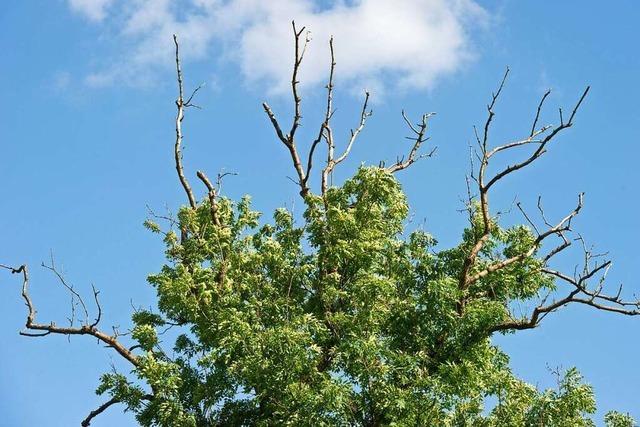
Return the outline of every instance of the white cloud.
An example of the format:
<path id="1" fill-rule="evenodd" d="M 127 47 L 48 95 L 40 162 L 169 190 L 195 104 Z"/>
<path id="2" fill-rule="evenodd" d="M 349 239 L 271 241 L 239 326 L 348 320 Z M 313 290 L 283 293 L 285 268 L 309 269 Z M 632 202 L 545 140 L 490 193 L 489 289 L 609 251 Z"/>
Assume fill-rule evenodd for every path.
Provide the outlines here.
<path id="1" fill-rule="evenodd" d="M 75 11 L 86 16 L 89 20 L 97 22 L 101 21 L 106 17 L 107 9 L 113 2 L 113 0 L 68 0 L 70 7 Z"/>
<path id="2" fill-rule="evenodd" d="M 93 85 L 107 85 L 116 81 L 131 84 L 152 83 L 157 68 L 171 66 L 173 50 L 171 34 L 176 32 L 180 36 L 183 59 L 199 60 L 210 54 L 212 46 L 223 46 L 226 58 L 238 63 L 246 82 L 266 82 L 273 93 L 281 93 L 287 90 L 293 56 L 292 20 L 310 29 L 312 40 L 301 69 L 303 85 L 325 83 L 329 62 L 327 41 L 334 35 L 338 80 L 354 88 L 363 82 L 378 88 L 429 88 L 442 76 L 456 71 L 474 56 L 470 32 L 488 21 L 488 13 L 472 0 L 362 0 L 356 1 L 336 0 L 323 7 L 314 0 L 121 0 L 117 12 L 113 6 L 108 11 L 113 13 L 108 17 L 119 29 L 119 37 L 124 46 L 122 56 L 103 69 L 89 76 L 86 81 Z M 92 4 L 95 9 L 86 8 L 87 17 L 94 20 L 106 13 L 109 0 L 70 0 L 72 4 Z"/>

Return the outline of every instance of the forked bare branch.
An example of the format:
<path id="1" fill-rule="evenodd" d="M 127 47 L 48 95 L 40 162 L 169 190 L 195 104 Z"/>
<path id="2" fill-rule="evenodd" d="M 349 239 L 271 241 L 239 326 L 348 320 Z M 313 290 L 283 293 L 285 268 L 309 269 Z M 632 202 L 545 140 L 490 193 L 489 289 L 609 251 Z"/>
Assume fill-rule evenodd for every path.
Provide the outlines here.
<path id="1" fill-rule="evenodd" d="M 519 330 L 535 328 L 547 315 L 554 312 L 560 308 L 569 304 L 576 303 L 590 306 L 599 310 L 630 316 L 640 315 L 640 300 L 631 301 L 622 299 L 622 286 L 620 286 L 615 294 L 611 295 L 603 292 L 604 284 L 612 261 L 607 261 L 591 263 L 594 256 L 585 249 L 585 262 L 582 273 L 571 276 L 546 266 L 541 271 L 557 279 L 561 282 L 569 285 L 572 289 L 563 297 L 559 298 L 548 304 L 544 300 L 534 308 L 531 314 L 527 317 L 517 319 L 512 317 L 511 320 L 499 324 L 491 328 L 491 332 L 511 330 Z M 598 279 L 595 287 L 589 288 L 590 279 Z"/>
<path id="2" fill-rule="evenodd" d="M 322 172 L 321 190 L 323 195 L 325 194 L 328 186 L 328 179 L 330 175 L 334 170 L 336 166 L 342 162 L 348 157 L 357 138 L 365 126 L 367 118 L 372 115 L 372 111 L 367 109 L 370 97 L 370 93 L 366 91 L 362 107 L 358 124 L 356 128 L 350 130 L 350 136 L 344 151 L 338 158 L 335 158 L 335 145 L 331 128 L 328 122 L 325 128 L 324 138 L 327 143 L 328 149 L 327 161 L 325 167 Z"/>
<path id="3" fill-rule="evenodd" d="M 475 261 L 491 234 L 493 225 L 489 208 L 489 190 L 498 182 L 512 173 L 525 167 L 541 157 L 546 151 L 546 146 L 562 131 L 572 126 L 576 114 L 589 90 L 588 86 L 575 105 L 568 121 L 561 120 L 559 125 L 537 128 L 542 108 L 550 92 L 545 92 L 537 107 L 531 130 L 526 138 L 512 142 L 489 149 L 489 135 L 492 123 L 495 115 L 494 108 L 505 85 L 509 72 L 508 67 L 496 91 L 492 95 L 491 100 L 487 107 L 488 115 L 485 122 L 482 137 L 476 131 L 476 139 L 480 150 L 478 175 L 474 179 L 478 186 L 480 210 L 483 220 L 481 233 L 472 247 L 464 261 L 460 277 L 459 286 L 463 293 L 474 282 L 485 275 L 525 258 L 530 255 L 523 254 L 521 257 L 504 260 L 479 272 L 473 272 Z M 490 159 L 496 154 L 527 145 L 536 145 L 535 149 L 525 160 L 518 162 L 503 169 L 490 178 L 486 177 Z M 531 249 L 527 253 L 536 251 L 547 236 L 558 235 L 564 239 L 563 232 L 572 218 L 578 213 L 582 205 L 582 198 L 580 197 L 578 208 L 556 226 L 552 226 L 545 220 L 549 229 L 538 236 Z M 564 249 L 567 245 L 566 241 L 551 252 L 552 256 Z M 464 296 L 458 307 L 459 314 L 464 308 Z"/>
<path id="4" fill-rule="evenodd" d="M 289 133 L 285 134 L 282 129 L 274 113 L 269 105 L 263 101 L 263 108 L 273 126 L 277 136 L 289 151 L 298 180 L 298 184 L 300 187 L 300 194 L 304 197 L 309 191 L 307 183 L 307 176 L 304 170 L 296 145 L 295 138 L 295 134 L 300 125 L 301 116 L 301 98 L 298 91 L 298 86 L 299 82 L 298 77 L 299 69 L 303 59 L 310 38 L 307 31 L 304 42 L 301 44 L 301 37 L 305 30 L 305 26 L 298 31 L 296 27 L 294 20 L 292 23 L 295 45 L 294 49 L 294 64 L 291 81 L 292 94 L 294 103 L 294 115 Z"/>
<path id="5" fill-rule="evenodd" d="M 330 151 L 333 150 L 333 137 L 330 122 L 333 115 L 333 92 L 334 86 L 333 82 L 336 63 L 333 42 L 333 37 L 331 37 L 329 41 L 330 54 L 331 58 L 329 77 L 327 85 L 326 84 L 327 94 L 326 107 L 324 119 L 320 126 L 317 137 L 313 141 L 308 154 L 307 166 L 307 170 L 305 178 L 305 186 L 310 177 L 313 164 L 313 158 L 316 149 L 323 139 L 326 140 Z M 324 194 L 325 187 L 322 185 L 323 193 Z"/>
<path id="6" fill-rule="evenodd" d="M 490 264 L 482 270 L 474 274 L 467 279 L 467 286 L 472 284 L 491 273 L 523 260 L 533 255 L 541 246 L 548 237 L 555 235 L 564 237 L 563 232 L 570 231 L 571 221 L 579 213 L 583 206 L 583 194 L 581 193 L 578 198 L 578 203 L 575 209 L 553 226 L 538 235 L 528 250 L 522 253 L 491 264 Z M 560 251 L 555 249 L 552 252 L 552 256 Z"/>
<path id="7" fill-rule="evenodd" d="M 44 324 L 36 322 L 36 315 L 37 311 L 29 293 L 29 273 L 27 265 L 22 265 L 16 268 L 0 264 L 0 268 L 8 270 L 13 274 L 21 274 L 23 282 L 21 294 L 27 307 L 27 317 L 25 325 L 25 330 L 20 332 L 21 335 L 31 337 L 40 337 L 52 334 L 57 334 L 69 336 L 74 335 L 89 335 L 94 337 L 114 350 L 133 365 L 138 366 L 138 357 L 134 354 L 125 346 L 117 340 L 117 337 L 104 333 L 96 328 L 101 316 L 101 308 L 95 322 L 91 324 L 86 323 L 79 327 L 61 327 L 52 322 L 48 324 Z M 94 289 L 94 296 L 98 304 L 97 293 Z"/>
<path id="8" fill-rule="evenodd" d="M 488 239 L 493 227 L 489 213 L 488 192 L 492 186 L 512 173 L 531 164 L 546 152 L 546 147 L 561 131 L 572 126 L 577 112 L 589 91 L 589 86 L 583 91 L 566 122 L 560 109 L 560 124 L 555 126 L 544 126 L 537 129 L 542 107 L 550 92 L 545 92 L 538 105 L 531 130 L 527 138 L 489 149 L 487 144 L 490 125 L 494 115 L 493 106 L 504 85 L 504 77 L 489 106 L 489 114 L 482 139 L 477 137 L 482 155 L 477 180 L 484 225 L 481 236 L 476 241 L 465 261 L 459 287 L 464 291 L 472 284 L 486 276 L 530 257 L 541 248 L 546 238 L 553 236 L 559 237 L 562 241 L 542 256 L 540 272 L 550 276 L 560 282 L 571 285 L 569 292 L 547 304 L 549 296 L 545 297 L 533 310 L 529 316 L 520 319 L 510 314 L 510 319 L 491 328 L 489 332 L 529 329 L 535 327 L 549 314 L 564 306 L 574 303 L 588 305 L 600 310 L 633 316 L 640 315 L 640 301 L 629 301 L 621 299 L 622 287 L 613 295 L 605 294 L 603 290 L 608 270 L 611 265 L 610 261 L 596 261 L 605 254 L 594 254 L 584 243 L 583 237 L 576 238 L 583 244 L 584 262 L 581 274 L 576 273 L 572 276 L 549 267 L 548 262 L 572 244 L 567 233 L 571 233 L 571 221 L 580 211 L 583 205 L 583 194 L 579 195 L 577 207 L 553 226 L 549 221 L 542 206 L 541 198 L 538 198 L 537 208 L 544 223 L 548 228 L 542 232 L 518 202 L 518 207 L 537 235 L 530 248 L 521 254 L 489 264 L 478 271 L 474 272 L 475 259 Z M 490 159 L 497 153 L 530 144 L 537 144 L 536 149 L 524 160 L 507 167 L 496 174 L 490 179 L 486 179 L 486 172 Z M 458 310 L 461 315 L 464 309 L 465 296 L 458 304 Z M 597 284 L 589 288 L 589 281 L 597 277 Z"/>
<path id="9" fill-rule="evenodd" d="M 420 123 L 414 126 L 402 110 L 402 115 L 405 122 L 414 134 L 414 136 L 408 137 L 406 138 L 415 142 L 406 157 L 398 158 L 395 164 L 385 169 L 389 172 L 394 173 L 403 170 L 407 168 L 420 159 L 433 156 L 438 148 L 434 147 L 430 152 L 424 154 L 418 155 L 418 152 L 423 143 L 430 139 L 426 135 L 429 119 L 437 113 L 427 113 L 422 115 Z"/>

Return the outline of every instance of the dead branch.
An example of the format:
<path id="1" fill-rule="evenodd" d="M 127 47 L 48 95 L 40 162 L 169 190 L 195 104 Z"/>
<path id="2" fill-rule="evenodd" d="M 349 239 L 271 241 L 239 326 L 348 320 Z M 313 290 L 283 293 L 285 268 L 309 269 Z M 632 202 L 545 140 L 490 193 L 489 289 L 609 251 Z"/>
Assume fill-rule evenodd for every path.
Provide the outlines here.
<path id="1" fill-rule="evenodd" d="M 299 85 L 298 75 L 299 69 L 303 59 L 308 43 L 310 39 L 307 31 L 302 49 L 300 47 L 300 39 L 302 34 L 305 30 L 304 26 L 297 32 L 295 21 L 292 21 L 292 28 L 295 38 L 295 59 L 291 81 L 292 94 L 294 102 L 294 116 L 289 135 L 292 140 L 294 138 L 296 131 L 300 124 L 301 114 L 301 99 L 298 92 L 298 83 Z"/>
<path id="2" fill-rule="evenodd" d="M 476 180 L 479 189 L 480 205 L 483 222 L 483 233 L 471 250 L 463 264 L 459 287 L 464 291 L 468 286 L 468 277 L 472 267 L 485 242 L 489 238 L 491 231 L 491 223 L 488 205 L 488 196 L 487 191 L 484 187 L 484 174 L 488 163 L 487 150 L 488 137 L 491 123 L 495 114 L 493 110 L 495 104 L 501 93 L 509 73 L 509 68 L 507 68 L 498 88 L 496 92 L 492 94 L 492 99 L 487 107 L 488 115 L 484 127 L 484 131 L 482 143 L 476 131 L 476 139 L 483 156 L 480 160 L 480 165 L 477 179 Z M 464 308 L 464 301 L 461 301 L 458 306 L 458 311 L 461 315 Z"/>
<path id="3" fill-rule="evenodd" d="M 120 402 L 121 401 L 114 397 L 109 400 L 94 410 L 92 410 L 89 414 L 81 423 L 81 427 L 86 427 L 90 426 L 91 422 L 95 417 L 99 415 L 111 406 Z"/>
<path id="4" fill-rule="evenodd" d="M 420 155 L 417 154 L 422 144 L 429 139 L 426 134 L 429 119 L 436 114 L 435 112 L 423 114 L 420 123 L 414 126 L 407 117 L 404 111 L 402 111 L 403 118 L 406 123 L 415 136 L 408 137 L 406 138 L 415 142 L 406 158 L 398 158 L 395 164 L 385 169 L 389 172 L 394 173 L 407 168 L 417 161 L 423 158 L 430 157 L 436 152 L 437 148 L 436 146 L 428 153 Z"/>
<path id="5" fill-rule="evenodd" d="M 210 208 L 211 216 L 213 223 L 217 226 L 222 225 L 217 214 L 216 190 L 207 176 L 201 171 L 197 171 L 197 177 L 203 182 L 206 187 L 208 191 L 208 197 L 210 204 Z"/>
<path id="6" fill-rule="evenodd" d="M 563 233 L 570 230 L 571 220 L 579 213 L 583 206 L 583 194 L 581 193 L 578 199 L 578 203 L 575 209 L 562 219 L 554 226 L 539 234 L 529 249 L 525 252 L 503 260 L 491 264 L 482 270 L 474 274 L 467 279 L 467 286 L 472 284 L 491 273 L 502 269 L 510 265 L 523 260 L 533 255 L 542 245 L 546 238 L 555 235 L 564 237 Z M 561 251 L 556 248 L 552 252 L 552 256 Z M 547 259 L 551 259 L 550 255 Z"/>
<path id="7" fill-rule="evenodd" d="M 305 28 L 298 30 L 293 20 L 292 25 L 295 42 L 295 56 L 291 84 L 294 103 L 294 115 L 289 133 L 285 135 L 275 115 L 269 105 L 263 101 L 263 108 L 273 126 L 277 136 L 289 151 L 298 179 L 298 184 L 301 188 L 300 193 L 304 198 L 309 191 L 307 184 L 307 178 L 299 156 L 295 141 L 295 133 L 300 125 L 301 115 L 301 98 L 298 92 L 298 72 L 304 56 L 308 42 L 310 41 L 308 31 L 302 46 L 300 40 Z"/>
<path id="8" fill-rule="evenodd" d="M 358 136 L 365 126 L 367 118 L 372 115 L 372 111 L 367 109 L 370 96 L 370 92 L 365 92 L 365 95 L 358 125 L 355 129 L 350 129 L 350 137 L 344 152 L 337 158 L 334 158 L 335 149 L 335 145 L 332 134 L 331 129 L 328 124 L 325 128 L 324 138 L 328 146 L 328 155 L 326 165 L 322 173 L 321 190 L 323 195 L 325 194 L 328 186 L 328 178 L 338 164 L 344 161 L 348 156 Z"/>
<path id="9" fill-rule="evenodd" d="M 574 240 L 582 242 L 583 256 L 583 264 L 581 273 L 576 273 L 572 276 L 561 272 L 548 266 L 548 262 L 551 258 L 571 245 L 571 242 L 564 233 L 570 230 L 570 221 L 578 212 L 583 200 L 580 200 L 578 207 L 555 227 L 555 234 L 562 238 L 562 242 L 542 258 L 543 263 L 540 271 L 563 283 L 570 285 L 571 289 L 564 297 L 554 300 L 551 304 L 546 304 L 546 298 L 534 308 L 530 316 L 524 318 L 516 319 L 511 316 L 511 320 L 499 324 L 491 328 L 491 332 L 528 329 L 534 328 L 549 314 L 566 305 L 574 303 L 587 305 L 603 311 L 632 316 L 640 315 L 640 300 L 625 300 L 621 297 L 622 291 L 622 285 L 619 286 L 617 292 L 613 295 L 604 293 L 604 287 L 608 272 L 612 264 L 610 260 L 597 261 L 607 255 L 601 253 L 595 254 L 586 245 L 583 238 L 579 236 Z M 539 199 L 538 206 L 546 224 L 549 225 Z M 597 284 L 593 287 L 589 288 L 589 281 L 597 278 Z M 536 242 L 545 236 L 545 233 L 541 233 Z"/>
<path id="10" fill-rule="evenodd" d="M 373 114 L 372 110 L 367 111 L 368 102 L 369 100 L 370 94 L 367 90 L 365 93 L 365 97 L 361 111 L 359 124 L 356 128 L 350 130 L 350 137 L 346 148 L 342 155 L 333 161 L 333 167 L 345 160 L 350 153 L 354 143 L 360 133 L 363 129 L 365 125 L 367 118 Z"/>
<path id="11" fill-rule="evenodd" d="M 632 316 L 640 315 L 640 300 L 630 301 L 621 298 L 622 286 L 619 287 L 615 295 L 603 294 L 603 286 L 609 269 L 611 265 L 611 260 L 591 265 L 587 262 L 584 267 L 583 273 L 572 277 L 553 269 L 543 267 L 541 271 L 569 285 L 573 288 L 567 295 L 546 305 L 544 300 L 534 308 L 530 316 L 520 319 L 514 319 L 498 324 L 491 328 L 490 332 L 530 329 L 534 328 L 549 314 L 566 305 L 574 303 L 587 305 L 603 311 Z M 589 280 L 600 274 L 598 285 L 593 289 L 589 289 Z M 587 255 L 587 259 L 591 259 L 591 255 Z"/>
<path id="12" fill-rule="evenodd" d="M 324 138 L 329 146 L 329 150 L 333 150 L 333 142 L 332 131 L 330 123 L 333 113 L 333 109 L 332 105 L 333 101 L 333 81 L 335 68 L 336 64 L 333 43 L 333 37 L 331 37 L 329 41 L 331 60 L 328 84 L 326 85 L 327 93 L 326 110 L 324 120 L 321 124 L 318 134 L 312 144 L 308 154 L 307 166 L 307 170 L 304 183 L 306 184 L 310 176 L 313 164 L 313 158 L 316 148 Z M 323 195 L 325 191 L 325 186 L 321 186 Z"/>
<path id="13" fill-rule="evenodd" d="M 558 133 L 567 128 L 571 127 L 576 113 L 591 88 L 588 86 L 585 90 L 575 106 L 568 122 L 563 122 L 561 117 L 561 123 L 557 126 L 539 142 L 538 147 L 528 158 L 521 162 L 509 166 L 491 178 L 485 186 L 487 190 L 497 182 L 509 174 L 514 172 L 530 164 L 544 154 L 546 146 Z M 545 127 L 540 130 L 538 134 L 550 129 L 550 127 Z"/>
<path id="14" fill-rule="evenodd" d="M 81 427 L 86 427 L 90 426 L 91 422 L 94 418 L 102 413 L 110 407 L 115 404 L 121 403 L 122 402 L 118 399 L 114 397 L 104 403 L 94 410 L 91 411 L 88 415 L 81 423 Z M 153 396 L 149 394 L 142 396 L 142 400 L 152 400 Z"/>
<path id="15" fill-rule="evenodd" d="M 537 125 L 540 115 L 543 106 L 546 99 L 549 95 L 550 95 L 551 91 L 550 89 L 545 92 L 540 101 L 538 105 L 536 113 L 529 136 L 532 137 L 536 133 L 537 129 Z"/>
<path id="16" fill-rule="evenodd" d="M 57 277 L 59 281 L 71 294 L 71 302 L 72 314 L 70 319 L 70 325 L 73 326 L 74 320 L 74 312 L 75 301 L 78 301 L 82 308 L 85 316 L 85 324 L 87 324 L 89 315 L 87 307 L 81 295 L 74 289 L 73 285 L 69 284 L 61 272 L 57 269 L 52 251 L 50 254 L 50 265 L 47 265 L 43 262 L 41 265 L 42 267 L 47 269 L 53 273 Z"/>
<path id="17" fill-rule="evenodd" d="M 22 265 L 16 268 L 0 264 L 0 268 L 8 270 L 13 274 L 22 274 L 23 282 L 21 294 L 25 302 L 28 311 L 25 326 L 26 330 L 20 332 L 21 335 L 31 337 L 40 337 L 52 334 L 59 334 L 68 336 L 75 335 L 90 335 L 112 348 L 125 359 L 135 366 L 138 366 L 138 357 L 128 350 L 124 345 L 118 341 L 116 336 L 109 335 L 97 329 L 97 325 L 101 316 L 101 309 L 97 299 L 97 293 L 94 289 L 94 296 L 99 308 L 99 313 L 95 322 L 91 324 L 86 323 L 79 327 L 59 327 L 53 322 L 46 324 L 36 322 L 36 310 L 29 293 L 29 274 L 27 265 Z"/>
<path id="18" fill-rule="evenodd" d="M 479 201 L 483 224 L 481 234 L 465 258 L 459 281 L 460 290 L 464 292 L 469 286 L 481 277 L 525 258 L 537 250 L 545 238 L 552 235 L 558 235 L 564 238 L 562 232 L 567 231 L 568 223 L 580 210 L 582 204 L 581 197 L 577 209 L 555 226 L 547 224 L 550 228 L 546 232 L 539 234 L 531 249 L 525 254 L 493 264 L 486 269 L 477 273 L 472 272 L 476 259 L 492 233 L 492 221 L 489 206 L 489 190 L 498 182 L 512 173 L 525 167 L 541 157 L 546 151 L 546 147 L 560 132 L 572 126 L 574 117 L 590 89 L 587 87 L 572 110 L 569 120 L 565 122 L 561 116 L 559 125 L 537 128 L 542 108 L 550 92 L 545 92 L 540 101 L 536 110 L 531 131 L 529 137 L 489 149 L 488 146 L 490 129 L 495 115 L 494 108 L 503 89 L 509 73 L 509 68 L 507 68 L 496 92 L 492 94 L 491 100 L 487 107 L 488 114 L 481 138 L 476 131 L 476 138 L 481 156 L 477 156 L 480 163 L 477 178 L 474 179 L 478 186 Z M 527 145 L 535 145 L 536 149 L 525 160 L 518 162 L 503 169 L 490 178 L 486 177 L 490 159 L 498 153 Z M 458 304 L 458 313 L 463 314 L 465 296 Z M 550 256 L 554 255 L 568 246 L 564 243 L 553 251 Z"/>
<path id="19" fill-rule="evenodd" d="M 175 102 L 177 107 L 177 113 L 175 121 L 176 137 L 174 149 L 175 166 L 179 179 L 184 190 L 187 195 L 190 206 L 194 209 L 196 208 L 196 201 L 189 183 L 184 174 L 182 162 L 182 155 L 181 148 L 183 137 L 181 126 L 184 116 L 184 111 L 186 107 L 195 106 L 191 102 L 193 97 L 200 88 L 196 88 L 192 94 L 186 102 L 184 100 L 183 80 L 180 63 L 179 50 L 179 43 L 176 35 L 174 33 L 173 38 L 175 46 L 175 57 L 177 77 L 179 94 L 178 98 Z"/>

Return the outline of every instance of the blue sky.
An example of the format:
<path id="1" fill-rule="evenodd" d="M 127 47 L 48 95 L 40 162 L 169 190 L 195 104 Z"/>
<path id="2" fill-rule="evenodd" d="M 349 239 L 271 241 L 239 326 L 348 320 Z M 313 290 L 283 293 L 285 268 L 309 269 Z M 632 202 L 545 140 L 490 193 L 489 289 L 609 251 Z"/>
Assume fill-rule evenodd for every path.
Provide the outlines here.
<path id="1" fill-rule="evenodd" d="M 258 210 L 268 213 L 280 205 L 300 210 L 295 186 L 286 178 L 292 173 L 285 151 L 275 138 L 259 105 L 266 98 L 283 117 L 291 110 L 282 88 L 291 59 L 288 21 L 293 17 L 313 31 L 308 64 L 303 70 L 304 122 L 308 137 L 320 116 L 328 34 L 335 34 L 337 64 L 336 128 L 346 134 L 356 120 L 363 86 L 373 90 L 374 113 L 343 172 L 360 164 L 391 160 L 408 149 L 400 110 L 414 116 L 435 110 L 430 143 L 439 146 L 437 154 L 400 175 L 411 204 L 415 224 L 422 223 L 445 247 L 455 244 L 466 221 L 460 209 L 473 125 L 482 124 L 488 99 L 507 64 L 513 71 L 496 110 L 495 144 L 526 134 L 539 98 L 549 86 L 553 91 L 544 122 L 556 122 L 557 106 L 571 107 L 586 85 L 593 86 L 574 127 L 561 136 L 537 164 L 497 188 L 492 200 L 494 211 L 509 208 L 515 196 L 531 208 L 541 193 L 550 216 L 559 217 L 573 208 L 577 193 L 586 191 L 586 207 L 574 224 L 577 230 L 615 261 L 609 276 L 612 287 L 624 282 L 628 296 L 640 292 L 636 271 L 640 264 L 637 190 L 640 125 L 640 58 L 637 47 L 640 6 L 631 0 L 606 4 L 594 1 L 470 1 L 404 0 L 391 6 L 383 1 L 343 2 L 313 1 L 239 2 L 132 0 L 6 0 L 0 8 L 0 34 L 5 45 L 0 61 L 2 155 L 0 159 L 1 263 L 31 265 L 33 295 L 41 321 L 66 322 L 69 298 L 40 265 L 52 251 L 72 283 L 88 293 L 93 282 L 100 291 L 105 312 L 103 326 L 128 326 L 131 306 L 152 306 L 155 294 L 144 278 L 162 266 L 162 243 L 142 227 L 148 205 L 158 212 L 185 203 L 172 164 L 175 82 L 171 66 L 171 33 L 176 30 L 183 41 L 186 87 L 207 83 L 197 99 L 203 110 L 190 110 L 185 121 L 185 165 L 189 175 L 202 168 L 213 175 L 222 168 L 239 174 L 226 180 L 224 192 L 233 198 L 250 192 Z M 0 426 L 74 426 L 103 400 L 93 394 L 99 375 L 114 366 L 127 370 L 113 353 L 85 337 L 27 339 L 17 334 L 26 317 L 16 277 L 0 276 L 0 361 Z M 638 319 L 613 315 L 581 307 L 572 307 L 548 317 L 538 329 L 495 339 L 510 355 L 515 372 L 543 388 L 555 382 L 548 368 L 577 366 L 595 388 L 599 404 L 598 421 L 608 409 L 628 411 L 640 419 Z M 92 425 L 134 425 L 133 418 L 114 407 Z M 575 260 L 566 258 L 560 263 L 571 270 Z"/>

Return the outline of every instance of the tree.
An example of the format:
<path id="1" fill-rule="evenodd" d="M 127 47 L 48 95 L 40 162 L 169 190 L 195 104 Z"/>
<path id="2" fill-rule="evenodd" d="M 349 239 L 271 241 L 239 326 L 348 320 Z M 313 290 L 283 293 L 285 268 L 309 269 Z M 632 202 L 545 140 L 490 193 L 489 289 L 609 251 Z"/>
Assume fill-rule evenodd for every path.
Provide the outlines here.
<path id="1" fill-rule="evenodd" d="M 199 88 L 185 97 L 178 42 L 174 35 L 178 91 L 174 154 L 176 171 L 188 202 L 174 218 L 153 215 L 144 225 L 165 239 L 167 263 L 147 280 L 157 289 L 159 311 L 135 310 L 128 344 L 116 330 L 112 335 L 99 328 L 102 311 L 97 290 L 92 291 L 98 315 L 91 321 L 87 302 L 65 279 L 52 260 L 48 267 L 70 294 L 81 315 L 72 312 L 70 326 L 39 322 L 29 291 L 28 266 L 0 266 L 22 277 L 22 296 L 28 308 L 24 336 L 39 337 L 52 334 L 92 336 L 114 350 L 132 366 L 129 373 L 110 372 L 103 375 L 97 393 L 110 397 L 82 421 L 83 427 L 115 403 L 135 413 L 141 425 L 180 426 L 240 425 L 295 425 L 590 426 L 595 408 L 594 392 L 574 368 L 559 376 L 557 389 L 539 390 L 516 377 L 510 370 L 507 355 L 491 342 L 491 336 L 537 327 L 546 316 L 570 304 L 582 304 L 600 310 L 633 316 L 640 314 L 640 302 L 623 300 L 621 289 L 611 296 L 603 291 L 610 262 L 593 253 L 570 225 L 584 204 L 581 194 L 574 209 L 558 220 L 548 219 L 539 201 L 539 221 L 518 204 L 525 225 L 501 227 L 499 216 L 490 211 L 489 197 L 496 185 L 543 156 L 554 139 L 571 127 L 589 90 L 588 86 L 566 117 L 560 109 L 557 126 L 539 126 L 539 118 L 549 91 L 541 97 L 529 132 L 524 138 L 498 146 L 489 143 L 495 108 L 507 80 L 508 69 L 488 104 L 485 126 L 477 132 L 476 163 L 467 179 L 469 223 L 457 247 L 437 249 L 435 239 L 424 231 L 406 231 L 408 204 L 396 174 L 436 151 L 422 152 L 431 114 L 423 114 L 416 124 L 402 113 L 413 139 L 409 153 L 393 164 L 359 168 L 342 185 L 331 185 L 332 172 L 348 157 L 371 113 L 366 92 L 357 126 L 340 150 L 332 131 L 334 58 L 332 39 L 329 43 L 331 57 L 324 118 L 304 157 L 295 135 L 302 121 L 298 74 L 309 38 L 293 24 L 295 55 L 291 83 L 294 113 L 288 132 L 266 102 L 263 106 L 279 140 L 289 152 L 305 210 L 300 220 L 284 208 L 276 210 L 270 222 L 252 210 L 249 197 L 234 201 L 220 195 L 221 174 L 215 185 L 202 170 L 195 174 L 207 190 L 204 198 L 198 201 L 182 165 L 182 121 Z M 553 268 L 554 258 L 575 242 L 583 243 L 583 267 L 572 275 Z M 496 156 L 520 148 L 530 148 L 529 156 L 493 174 L 488 169 Z M 179 329 L 172 356 L 159 346 L 162 332 L 171 327 Z M 611 411 L 604 420 L 610 426 L 634 426 L 630 416 Z M 523 318 L 512 313 L 514 302 L 535 302 L 535 308 Z M 319 173 L 313 174 L 320 146 L 326 146 L 326 158 Z M 313 177 L 319 176 L 319 191 L 313 191 Z M 164 220 L 167 230 L 154 221 Z"/>

